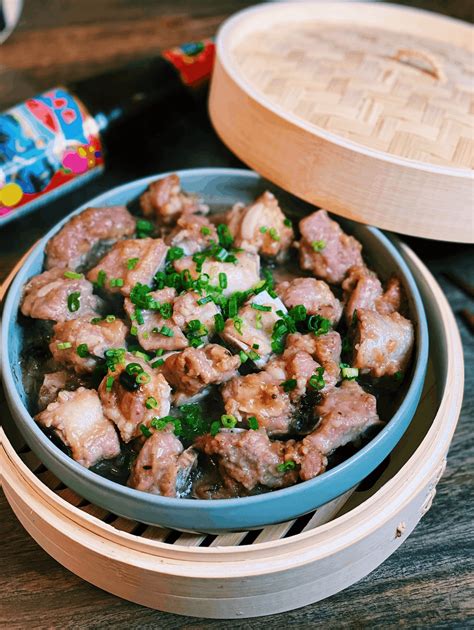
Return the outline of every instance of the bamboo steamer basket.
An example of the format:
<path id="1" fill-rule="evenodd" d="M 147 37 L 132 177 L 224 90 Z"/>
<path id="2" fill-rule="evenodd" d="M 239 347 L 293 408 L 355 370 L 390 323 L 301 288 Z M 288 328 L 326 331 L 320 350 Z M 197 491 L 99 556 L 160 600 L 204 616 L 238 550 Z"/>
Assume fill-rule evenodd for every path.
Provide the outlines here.
<path id="1" fill-rule="evenodd" d="M 448 448 L 459 416 L 463 390 L 463 363 L 461 342 L 454 318 L 444 295 L 427 269 L 408 247 L 398 244 L 419 285 L 427 310 L 431 344 L 428 372 L 419 408 L 404 437 L 392 453 L 386 466 L 349 497 L 350 493 L 293 522 L 267 527 L 257 532 L 243 532 L 214 536 L 185 534 L 148 526 L 115 516 L 85 501 L 53 476 L 23 443 L 6 416 L 6 405 L 1 403 L 3 428 L 0 432 L 0 473 L 4 493 L 18 519 L 35 540 L 55 559 L 80 577 L 113 594 L 148 607 L 183 615 L 232 619 L 265 615 L 286 611 L 326 598 L 342 590 L 368 574 L 396 550 L 430 507 L 436 492 L 436 485 L 444 470 Z"/>
<path id="2" fill-rule="evenodd" d="M 474 242 L 474 184 L 472 173 L 474 158 L 474 85 L 473 81 L 474 29 L 467 23 L 411 8 L 388 4 L 332 2 L 298 2 L 261 5 L 239 12 L 224 23 L 217 36 L 215 68 L 211 85 L 209 107 L 211 119 L 219 136 L 240 159 L 263 176 L 293 194 L 344 217 L 403 234 L 460 242 Z"/>

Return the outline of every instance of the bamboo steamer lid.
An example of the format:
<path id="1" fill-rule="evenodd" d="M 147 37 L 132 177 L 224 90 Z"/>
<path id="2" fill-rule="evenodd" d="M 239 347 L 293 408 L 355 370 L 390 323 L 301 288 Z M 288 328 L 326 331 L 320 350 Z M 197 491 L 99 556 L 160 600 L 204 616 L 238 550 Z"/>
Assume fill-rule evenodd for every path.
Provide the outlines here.
<path id="1" fill-rule="evenodd" d="M 223 24 L 217 38 L 217 54 L 209 101 L 211 119 L 220 137 L 238 157 L 268 179 L 297 196 L 348 218 L 405 234 L 449 241 L 474 242 L 474 84 L 473 73 L 474 29 L 466 23 L 411 8 L 367 3 L 328 3 L 301 2 L 264 5 L 239 12 Z"/>

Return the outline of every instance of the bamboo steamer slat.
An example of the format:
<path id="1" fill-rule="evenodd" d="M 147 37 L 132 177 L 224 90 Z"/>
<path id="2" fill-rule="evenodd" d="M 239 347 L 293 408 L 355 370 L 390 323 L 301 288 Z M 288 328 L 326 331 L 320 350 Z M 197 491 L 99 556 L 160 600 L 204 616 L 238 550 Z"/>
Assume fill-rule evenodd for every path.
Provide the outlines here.
<path id="1" fill-rule="evenodd" d="M 300 2 L 263 5 L 240 12 L 225 22 L 218 35 L 216 60 L 209 100 L 210 117 L 220 137 L 238 157 L 266 178 L 303 199 L 351 219 L 404 234 L 461 242 L 474 242 L 474 181 L 471 173 L 474 161 L 474 92 L 473 79 L 474 29 L 466 23 L 414 9 L 385 4 Z"/>
<path id="2" fill-rule="evenodd" d="M 172 543 L 166 542 L 169 531 L 148 527 L 141 532 L 132 521 L 92 515 L 93 506 L 81 510 L 74 495 L 69 503 L 59 481 L 48 476 L 48 487 L 40 482 L 35 470 L 41 471 L 34 459 L 19 455 L 4 432 L 0 430 L 0 468 L 4 492 L 17 517 L 37 542 L 60 563 L 84 579 L 116 595 L 143 605 L 173 613 L 214 618 L 242 618 L 281 612 L 323 599 L 345 588 L 370 572 L 397 549 L 431 505 L 438 481 L 444 469 L 447 450 L 459 415 L 463 385 L 463 366 L 461 345 L 454 318 L 444 296 L 429 272 L 408 248 L 402 247 L 427 303 L 432 346 L 429 369 L 420 407 L 406 435 L 393 453 L 388 467 L 370 490 L 353 493 L 336 518 L 334 512 L 342 506 L 333 506 L 333 513 L 325 515 L 316 513 L 299 534 L 283 537 L 288 530 L 288 524 L 264 529 L 251 544 L 241 546 L 246 534 L 217 536 L 208 547 L 203 547 L 201 537 L 182 534 Z M 327 517 L 333 520 L 319 525 Z M 30 462 L 31 471 L 24 462 Z"/>

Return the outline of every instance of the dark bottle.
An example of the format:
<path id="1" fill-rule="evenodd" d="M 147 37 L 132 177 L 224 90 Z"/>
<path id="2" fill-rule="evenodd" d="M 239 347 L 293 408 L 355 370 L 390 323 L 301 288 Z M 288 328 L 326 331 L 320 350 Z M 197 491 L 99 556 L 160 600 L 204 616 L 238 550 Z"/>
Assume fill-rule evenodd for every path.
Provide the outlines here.
<path id="1" fill-rule="evenodd" d="M 0 115 L 0 226 L 73 187 L 81 184 L 102 171 L 104 167 L 104 148 L 122 126 L 145 111 L 180 97 L 185 89 L 195 89 L 210 77 L 214 59 L 214 46 L 211 39 L 164 51 L 160 57 L 135 63 L 97 76 L 52 89 L 13 107 Z"/>

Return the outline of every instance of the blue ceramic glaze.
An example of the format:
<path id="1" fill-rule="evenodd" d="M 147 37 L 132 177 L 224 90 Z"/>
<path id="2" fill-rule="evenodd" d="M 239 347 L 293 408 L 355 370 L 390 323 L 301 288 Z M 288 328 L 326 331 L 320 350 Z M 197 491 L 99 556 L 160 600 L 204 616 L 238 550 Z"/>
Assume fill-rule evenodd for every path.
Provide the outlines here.
<path id="1" fill-rule="evenodd" d="M 401 280 L 409 300 L 410 315 L 416 329 L 416 344 L 411 382 L 407 385 L 398 410 L 379 434 L 353 456 L 314 479 L 297 485 L 258 496 L 212 501 L 168 498 L 149 494 L 125 487 L 101 477 L 81 466 L 55 446 L 43 433 L 28 412 L 19 361 L 22 344 L 22 329 L 18 323 L 17 316 L 22 289 L 27 280 L 42 271 L 44 249 L 47 242 L 70 217 L 90 206 L 125 204 L 136 198 L 158 175 L 121 186 L 97 197 L 68 216 L 44 237 L 29 256 L 10 288 L 4 309 L 2 325 L 2 373 L 7 401 L 15 421 L 29 446 L 44 464 L 64 483 L 86 499 L 118 515 L 142 522 L 180 530 L 216 533 L 255 528 L 296 518 L 332 500 L 356 485 L 369 474 L 385 459 L 400 440 L 414 415 L 422 392 L 428 356 L 428 329 L 422 301 L 413 277 L 399 252 L 379 230 L 340 219 L 342 227 L 361 241 L 370 265 L 384 278 L 395 272 Z M 314 208 L 277 188 L 251 171 L 232 169 L 207 168 L 178 171 L 184 189 L 199 193 L 211 207 L 221 209 L 239 201 L 247 202 L 266 189 L 272 190 L 289 213 L 306 214 Z"/>

